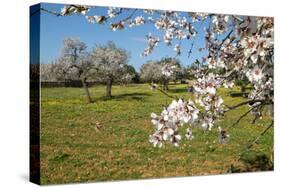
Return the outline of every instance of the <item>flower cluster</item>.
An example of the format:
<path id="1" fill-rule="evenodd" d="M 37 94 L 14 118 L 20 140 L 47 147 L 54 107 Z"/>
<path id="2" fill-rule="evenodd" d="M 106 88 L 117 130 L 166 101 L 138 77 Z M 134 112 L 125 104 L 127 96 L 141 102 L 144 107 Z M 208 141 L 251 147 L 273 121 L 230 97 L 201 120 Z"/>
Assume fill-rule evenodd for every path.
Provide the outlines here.
<path id="1" fill-rule="evenodd" d="M 219 134 L 219 142 L 222 143 L 226 143 L 229 139 L 230 135 L 229 137 L 229 133 L 228 135 L 227 132 L 219 126 L 218 128 Z"/>
<path id="2" fill-rule="evenodd" d="M 157 89 L 157 84 L 153 83 L 150 84 L 150 89 L 153 90 Z"/>
<path id="3" fill-rule="evenodd" d="M 189 128 L 187 128 L 186 131 L 185 137 L 186 135 L 187 140 L 192 140 L 194 137 L 192 133 L 192 130 Z"/>
<path id="4" fill-rule="evenodd" d="M 209 69 L 225 68 L 226 68 L 226 66 L 224 62 L 224 61 L 221 60 L 221 58 L 213 59 L 215 58 L 209 58 L 208 61 L 208 65 Z"/>
<path id="5" fill-rule="evenodd" d="M 67 5 L 61 10 L 60 15 L 64 16 L 74 14 L 80 14 L 85 15 L 85 18 L 91 23 L 95 23 L 102 24 L 109 20 L 114 21 L 109 25 L 113 31 L 120 30 L 124 29 L 126 26 L 131 27 L 138 26 L 142 25 L 146 23 L 150 23 L 154 24 L 155 28 L 163 32 L 163 42 L 168 45 L 172 45 L 173 40 L 178 39 L 176 40 L 189 39 L 195 37 L 198 33 L 193 25 L 193 23 L 207 20 L 208 14 L 204 13 L 189 13 L 190 18 L 191 16 L 191 21 L 182 13 L 174 11 L 158 11 L 143 9 L 145 10 L 140 11 L 137 9 L 131 9 L 121 8 L 109 7 L 106 15 L 91 15 L 90 10 L 96 8 L 94 7 L 75 5 Z M 147 44 L 150 46 L 145 49 L 142 55 L 147 55 L 151 53 L 154 48 L 151 48 L 151 44 Z M 176 53 L 179 54 L 181 48 L 177 47 Z M 142 15 L 136 15 L 136 12 L 142 12 Z M 122 13 L 130 15 L 128 16 L 120 16 Z M 219 27 L 220 23 L 218 18 L 219 22 L 217 27 Z"/>
<path id="6" fill-rule="evenodd" d="M 114 18 L 119 14 L 121 9 L 120 8 L 110 7 L 109 6 L 107 13 L 110 18 Z"/>
<path id="7" fill-rule="evenodd" d="M 150 35 L 152 34 L 150 33 L 145 37 L 147 37 L 148 45 L 147 49 L 146 47 L 143 53 L 142 52 L 142 56 L 146 56 L 150 54 L 158 44 L 160 41 L 160 39 L 156 37 Z"/>
<path id="8" fill-rule="evenodd" d="M 86 18 L 88 22 L 93 23 L 102 24 L 105 20 L 106 18 L 103 16 L 99 16 L 95 15 L 93 16 L 85 16 L 85 18 Z"/>
<path id="9" fill-rule="evenodd" d="M 163 141 L 169 141 L 175 145 L 176 146 L 178 146 L 178 142 L 182 139 L 178 132 L 178 128 L 183 125 L 186 124 L 195 122 L 198 119 L 199 111 L 191 100 L 187 101 L 185 101 L 181 99 L 178 100 L 174 100 L 169 106 L 165 107 L 164 108 L 162 112 L 159 116 L 154 113 L 151 114 L 152 122 L 152 123 L 155 127 L 156 132 L 152 135 L 150 137 L 150 141 L 154 146 L 158 146 L 161 147 L 163 143 Z M 186 136 L 190 141 L 193 137 L 190 128 L 187 132 Z"/>
<path id="10" fill-rule="evenodd" d="M 214 17 L 213 15 L 213 19 L 212 21 L 214 29 L 213 30 L 218 33 L 225 33 L 223 32 L 227 31 L 228 27 L 229 16 L 221 15 L 215 15 Z"/>
<path id="11" fill-rule="evenodd" d="M 175 69 L 176 69 L 176 65 L 175 65 L 171 63 L 166 63 L 162 68 L 162 74 L 168 77 L 169 77 L 173 74 Z"/>
<path id="12" fill-rule="evenodd" d="M 198 78 L 196 82 L 195 82 L 193 86 L 196 92 L 197 93 L 201 95 L 208 94 L 212 94 L 212 95 L 216 94 L 216 88 L 220 85 L 221 81 L 220 79 L 217 79 L 213 73 L 211 73 L 207 76 L 203 76 L 202 78 Z"/>
<path id="13" fill-rule="evenodd" d="M 79 5 L 68 5 L 64 6 L 61 10 L 61 15 L 64 16 L 70 15 L 74 13 L 79 14 L 86 15 L 86 14 L 90 9 L 90 7 L 89 6 Z"/>
<path id="14" fill-rule="evenodd" d="M 174 50 L 175 50 L 177 55 L 180 55 L 181 54 L 181 50 L 179 44 L 176 44 L 174 48 Z"/>
<path id="15" fill-rule="evenodd" d="M 196 22 L 203 21 L 208 17 L 208 14 L 206 13 L 189 13 L 190 16 L 192 20 L 192 22 Z"/>

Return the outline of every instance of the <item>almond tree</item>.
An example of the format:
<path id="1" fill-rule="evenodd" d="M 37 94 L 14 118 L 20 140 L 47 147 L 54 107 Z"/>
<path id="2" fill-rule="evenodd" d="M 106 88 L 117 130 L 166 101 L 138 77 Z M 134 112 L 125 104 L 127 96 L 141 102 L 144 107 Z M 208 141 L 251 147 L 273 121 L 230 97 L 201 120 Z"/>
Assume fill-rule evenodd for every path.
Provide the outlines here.
<path id="1" fill-rule="evenodd" d="M 52 70 L 53 64 L 54 63 L 50 63 L 46 64 L 41 64 L 40 67 L 40 80 L 43 81 L 52 81 L 57 80 Z"/>
<path id="2" fill-rule="evenodd" d="M 87 53 L 86 48 L 87 48 L 86 44 L 82 42 L 77 38 L 73 38 L 69 37 L 64 39 L 64 45 L 62 49 L 62 57 L 59 58 L 60 63 L 55 64 L 54 63 L 55 67 L 60 65 L 61 64 L 65 65 L 58 68 L 57 67 L 57 72 L 61 72 L 66 74 L 70 72 L 71 71 L 75 70 L 77 76 L 81 82 L 85 91 L 86 97 L 86 101 L 89 103 L 94 102 L 91 98 L 88 86 L 87 81 L 88 78 L 93 75 L 97 68 L 90 54 Z"/>
<path id="3" fill-rule="evenodd" d="M 126 64 L 124 64 L 124 70 L 122 75 L 120 75 L 120 78 L 115 81 L 119 83 L 122 85 L 124 84 L 125 85 L 133 82 L 134 83 L 138 83 L 139 81 L 139 76 L 135 69 L 132 65 Z"/>
<path id="4" fill-rule="evenodd" d="M 156 83 L 161 81 L 162 73 L 162 68 L 160 64 L 156 62 L 150 61 L 148 61 L 148 62 L 142 65 L 140 69 L 140 76 L 141 80 L 147 82 L 152 83 Z"/>
<path id="5" fill-rule="evenodd" d="M 180 70 L 181 67 L 178 59 L 174 58 L 162 58 L 158 63 L 160 64 L 162 73 L 163 89 L 164 91 L 168 91 L 169 80 L 176 79 L 177 74 L 181 71 Z"/>
<path id="6" fill-rule="evenodd" d="M 125 67 L 128 63 L 130 56 L 129 52 L 123 49 L 119 48 L 112 42 L 109 42 L 105 45 L 97 45 L 93 50 L 91 54 L 92 59 L 95 61 L 96 65 L 95 65 L 98 69 L 98 71 L 96 77 L 100 80 L 106 83 L 106 96 L 111 98 L 112 94 L 112 87 L 113 83 L 117 81 L 122 79 L 122 77 L 127 75 L 127 79 L 129 78 Z"/>
<path id="7" fill-rule="evenodd" d="M 143 81 L 153 83 L 158 82 L 162 82 L 164 91 L 168 91 L 168 85 L 170 80 L 175 79 L 176 79 L 177 74 L 180 72 L 180 65 L 178 60 L 174 58 L 164 58 L 160 60 L 153 62 L 154 61 L 149 61 L 145 64 L 142 65 L 140 70 L 141 74 L 141 78 Z"/>
<path id="8" fill-rule="evenodd" d="M 69 64 L 69 58 L 64 57 L 60 57 L 50 63 L 40 65 L 40 77 L 41 81 L 62 81 L 75 80 L 79 80 L 78 74 L 78 70 L 77 69 L 73 67 L 71 68 Z"/>

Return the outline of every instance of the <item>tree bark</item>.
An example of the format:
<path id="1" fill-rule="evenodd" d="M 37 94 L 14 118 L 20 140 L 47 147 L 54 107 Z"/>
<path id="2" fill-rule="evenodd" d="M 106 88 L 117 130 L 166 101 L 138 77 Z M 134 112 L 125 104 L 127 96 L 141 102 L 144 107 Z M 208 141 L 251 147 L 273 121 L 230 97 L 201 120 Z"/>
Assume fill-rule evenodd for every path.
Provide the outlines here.
<path id="1" fill-rule="evenodd" d="M 91 98 L 87 83 L 86 84 L 86 80 L 87 79 L 83 78 L 81 80 L 83 87 L 85 91 L 86 97 L 86 102 L 89 103 L 94 102 Z"/>
<path id="2" fill-rule="evenodd" d="M 241 93 L 244 93 L 246 90 L 246 86 L 243 84 L 240 88 Z"/>
<path id="3" fill-rule="evenodd" d="M 163 89 L 164 91 L 168 91 L 169 87 L 168 89 L 168 79 L 165 79 L 163 83 Z"/>
<path id="4" fill-rule="evenodd" d="M 111 93 L 113 81 L 112 78 L 110 78 L 107 80 L 106 91 L 106 97 L 112 97 L 112 94 Z"/>

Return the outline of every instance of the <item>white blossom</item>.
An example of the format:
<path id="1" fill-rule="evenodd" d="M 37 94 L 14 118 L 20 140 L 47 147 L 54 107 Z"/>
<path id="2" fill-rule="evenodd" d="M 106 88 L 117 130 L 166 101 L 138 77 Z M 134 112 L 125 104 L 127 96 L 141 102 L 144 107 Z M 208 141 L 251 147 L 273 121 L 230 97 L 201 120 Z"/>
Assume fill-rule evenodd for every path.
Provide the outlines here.
<path id="1" fill-rule="evenodd" d="M 193 137 L 192 130 L 189 128 L 186 129 L 186 134 L 185 135 L 188 141 L 189 140 L 193 140 L 194 136 Z"/>
<path id="2" fill-rule="evenodd" d="M 177 55 L 180 55 L 181 54 L 181 50 L 179 45 L 177 43 L 174 48 L 174 50 L 175 50 Z"/>
<path id="3" fill-rule="evenodd" d="M 233 88 L 234 84 L 235 83 L 231 81 L 227 81 L 223 83 L 223 86 L 226 88 Z"/>
<path id="4" fill-rule="evenodd" d="M 193 102 L 191 101 L 185 101 L 181 99 L 177 100 L 173 100 L 171 104 L 163 109 L 163 110 L 160 116 L 159 116 L 154 113 L 151 114 L 152 122 L 152 123 L 157 131 L 155 132 L 154 136 L 151 136 L 150 139 L 153 144 L 157 145 L 159 140 L 170 141 L 174 146 L 178 146 L 178 142 L 181 140 L 181 136 L 178 134 L 177 130 L 179 126 L 183 126 L 184 124 L 191 123 L 195 122 L 198 118 L 198 116 L 199 110 L 195 107 Z"/>
<path id="5" fill-rule="evenodd" d="M 107 13 L 110 18 L 115 18 L 120 10 L 120 8 L 109 7 Z"/>
<path id="6" fill-rule="evenodd" d="M 262 69 L 261 69 L 257 66 L 256 66 L 252 69 L 247 71 L 246 74 L 250 82 L 260 82 L 263 77 Z"/>
<path id="7" fill-rule="evenodd" d="M 87 20 L 91 23 L 96 23 L 100 24 L 103 23 L 104 19 L 105 21 L 105 17 L 103 16 L 93 15 L 95 16 L 85 16 Z"/>
<path id="8" fill-rule="evenodd" d="M 225 144 L 224 143 L 228 142 L 230 135 L 229 137 L 229 133 L 228 135 L 227 132 L 219 126 L 218 128 L 219 134 L 219 143 Z"/>
<path id="9" fill-rule="evenodd" d="M 150 33 L 145 37 L 147 37 L 148 45 L 148 46 L 144 51 L 142 54 L 142 56 L 146 56 L 150 54 L 158 44 L 160 41 L 158 37 L 155 37 L 150 34 L 152 33 Z"/>
<path id="10" fill-rule="evenodd" d="M 141 25 L 145 23 L 145 21 L 143 17 L 141 16 L 139 16 L 135 18 L 135 24 L 137 25 Z"/>

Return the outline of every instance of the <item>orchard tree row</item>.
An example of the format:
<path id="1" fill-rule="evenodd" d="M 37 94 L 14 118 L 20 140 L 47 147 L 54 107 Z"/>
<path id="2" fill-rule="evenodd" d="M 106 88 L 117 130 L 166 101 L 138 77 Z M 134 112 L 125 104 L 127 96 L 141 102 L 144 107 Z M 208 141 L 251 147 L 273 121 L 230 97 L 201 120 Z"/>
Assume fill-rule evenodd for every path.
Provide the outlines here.
<path id="1" fill-rule="evenodd" d="M 53 62 L 49 64 L 41 64 L 41 81 L 55 81 L 76 80 L 80 80 L 82 84 L 86 94 L 87 98 L 87 102 L 93 102 L 89 90 L 87 82 L 90 80 L 106 84 L 106 97 L 111 97 L 112 96 L 111 92 L 113 83 L 118 82 L 126 83 L 130 82 L 135 75 L 135 70 L 131 65 L 127 65 L 130 58 L 130 53 L 124 49 L 118 48 L 113 42 L 109 42 L 105 45 L 96 45 L 91 51 L 87 51 L 87 47 L 85 43 L 81 42 L 78 38 L 66 38 L 63 42 L 64 45 L 61 52 L 61 56 L 59 57 Z"/>

